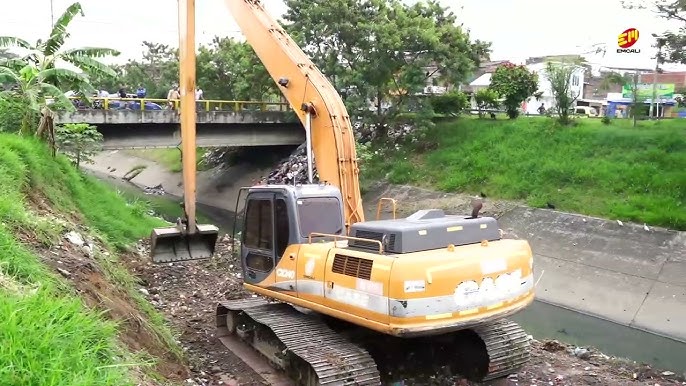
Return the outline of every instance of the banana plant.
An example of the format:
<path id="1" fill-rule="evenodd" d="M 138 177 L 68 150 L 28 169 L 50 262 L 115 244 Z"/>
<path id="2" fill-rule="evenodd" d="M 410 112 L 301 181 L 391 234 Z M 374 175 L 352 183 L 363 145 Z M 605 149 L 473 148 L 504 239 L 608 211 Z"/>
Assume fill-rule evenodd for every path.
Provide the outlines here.
<path id="1" fill-rule="evenodd" d="M 34 45 L 18 37 L 0 36 L 0 48 L 18 48 L 26 52 L 18 57 L 11 57 L 0 60 L 0 84 L 9 85 L 11 89 L 0 93 L 0 97 L 10 95 L 20 98 L 26 102 L 29 107 L 27 114 L 39 112 L 42 116 L 39 128 L 35 133 L 39 136 L 44 133 L 44 120 L 53 116 L 52 107 L 57 105 L 69 109 L 74 107 L 64 95 L 64 90 L 71 90 L 89 104 L 89 98 L 95 91 L 89 80 L 89 76 L 99 75 L 109 77 L 116 77 L 115 71 L 109 66 L 99 61 L 99 58 L 119 55 L 118 51 L 106 48 L 87 47 L 68 49 L 64 49 L 65 42 L 69 36 L 68 27 L 72 20 L 78 15 L 84 16 L 80 2 L 75 2 L 69 6 L 57 20 L 47 40 L 39 39 Z M 27 115 L 22 122 L 21 131 L 27 135 L 31 130 L 31 118 Z M 65 63 L 77 68 L 80 72 L 62 67 Z M 48 129 L 53 132 L 50 123 Z"/>
<path id="2" fill-rule="evenodd" d="M 64 81 L 68 79 L 73 79 L 74 83 L 85 82 L 87 85 L 87 79 L 82 75 L 68 70 L 52 68 L 41 70 L 30 64 L 26 64 L 21 68 L 9 66 L 0 66 L 0 83 L 13 84 L 11 89 L 0 92 L 0 98 L 13 97 L 23 101 L 27 107 L 21 122 L 20 133 L 24 135 L 31 135 L 33 119 L 37 114 L 50 115 L 51 108 L 55 103 L 68 109 L 74 109 L 73 105 L 60 89 L 46 79 L 60 79 Z M 37 135 L 43 134 L 36 132 Z"/>

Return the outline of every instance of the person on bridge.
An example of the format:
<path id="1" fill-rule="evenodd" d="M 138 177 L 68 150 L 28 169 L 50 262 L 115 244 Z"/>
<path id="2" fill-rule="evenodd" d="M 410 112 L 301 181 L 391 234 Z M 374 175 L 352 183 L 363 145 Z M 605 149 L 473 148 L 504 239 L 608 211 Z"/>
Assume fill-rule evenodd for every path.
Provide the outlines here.
<path id="1" fill-rule="evenodd" d="M 138 98 L 142 99 L 146 97 L 147 92 L 146 88 L 141 85 L 142 86 L 139 86 L 136 92 L 136 94 Z"/>
<path id="2" fill-rule="evenodd" d="M 198 111 L 203 109 L 203 104 L 199 101 L 203 100 L 203 90 L 198 86 L 195 91 L 195 98 L 197 106 L 196 108 Z"/>
<path id="3" fill-rule="evenodd" d="M 169 91 L 167 96 L 168 104 L 169 108 L 173 110 L 175 109 L 175 101 L 180 99 L 180 95 L 179 90 L 177 85 L 174 85 Z"/>

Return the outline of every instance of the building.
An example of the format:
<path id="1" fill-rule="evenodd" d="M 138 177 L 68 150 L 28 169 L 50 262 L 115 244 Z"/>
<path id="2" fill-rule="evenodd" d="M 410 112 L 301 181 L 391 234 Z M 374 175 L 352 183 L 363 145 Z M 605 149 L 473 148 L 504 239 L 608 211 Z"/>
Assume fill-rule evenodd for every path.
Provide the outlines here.
<path id="1" fill-rule="evenodd" d="M 686 89 L 686 72 L 663 72 L 657 74 L 657 83 L 668 84 L 674 84 L 676 90 Z M 653 83 L 655 79 L 655 75 L 653 71 L 653 73 L 646 73 L 640 74 L 639 83 Z"/>
<path id="2" fill-rule="evenodd" d="M 537 74 L 539 87 L 538 91 L 542 93 L 539 99 L 532 97 L 523 103 L 522 109 L 525 114 L 538 114 L 538 110 L 542 103 L 546 109 L 556 106 L 556 102 L 553 94 L 551 85 L 546 72 L 547 62 L 536 62 L 525 66 L 531 71 Z M 570 79 L 570 93 L 576 98 L 583 98 L 583 93 L 586 69 L 582 66 L 578 65 L 573 65 L 575 67 Z"/>
<path id="3" fill-rule="evenodd" d="M 470 94 L 474 93 L 490 85 L 490 77 L 500 65 L 510 63 L 510 61 L 504 60 L 500 60 L 496 61 L 490 61 L 482 62 L 469 80 L 461 87 L 461 91 Z"/>

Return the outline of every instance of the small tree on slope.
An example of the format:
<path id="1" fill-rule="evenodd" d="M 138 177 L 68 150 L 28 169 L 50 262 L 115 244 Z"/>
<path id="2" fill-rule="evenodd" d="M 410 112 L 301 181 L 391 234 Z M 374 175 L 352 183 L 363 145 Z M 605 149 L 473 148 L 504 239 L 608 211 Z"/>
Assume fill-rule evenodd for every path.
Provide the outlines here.
<path id="1" fill-rule="evenodd" d="M 508 117 L 512 119 L 516 118 L 519 113 L 518 109 L 522 102 L 535 94 L 538 88 L 538 78 L 537 74 L 531 72 L 524 66 L 507 63 L 498 67 L 491 77 L 491 83 L 489 88 L 497 93 L 504 99 L 504 103 Z"/>

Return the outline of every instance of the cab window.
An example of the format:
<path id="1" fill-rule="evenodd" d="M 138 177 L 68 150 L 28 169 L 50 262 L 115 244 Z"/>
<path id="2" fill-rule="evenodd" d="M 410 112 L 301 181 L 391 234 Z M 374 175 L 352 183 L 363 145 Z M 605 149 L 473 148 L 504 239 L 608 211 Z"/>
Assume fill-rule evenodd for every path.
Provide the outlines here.
<path id="1" fill-rule="evenodd" d="M 340 234 L 343 230 L 343 225 L 341 209 L 338 199 L 334 197 L 312 197 L 297 200 L 297 206 L 298 216 L 300 224 L 300 232 L 302 237 L 308 237 L 312 232 L 328 234 Z"/>
<path id="2" fill-rule="evenodd" d="M 273 232 L 272 215 L 272 201 L 265 199 L 253 199 L 248 202 L 248 206 L 246 212 L 245 225 L 243 233 L 243 243 L 247 248 L 256 249 L 264 249 L 268 250 L 272 249 Z"/>

